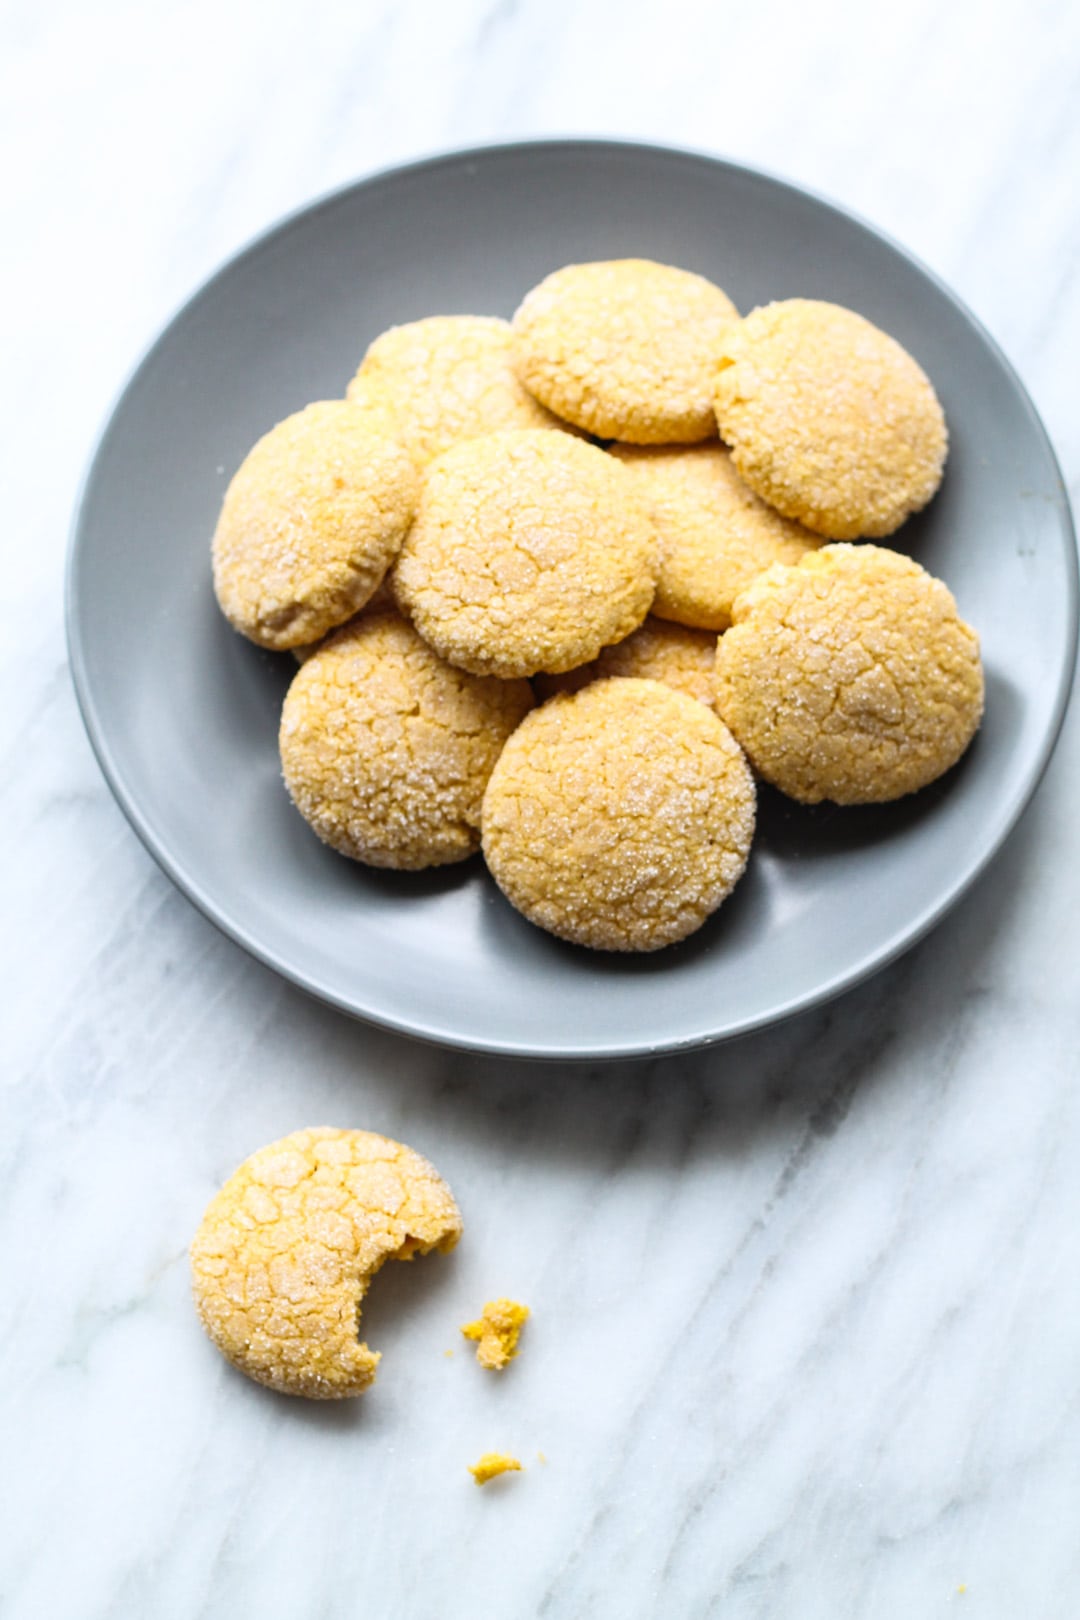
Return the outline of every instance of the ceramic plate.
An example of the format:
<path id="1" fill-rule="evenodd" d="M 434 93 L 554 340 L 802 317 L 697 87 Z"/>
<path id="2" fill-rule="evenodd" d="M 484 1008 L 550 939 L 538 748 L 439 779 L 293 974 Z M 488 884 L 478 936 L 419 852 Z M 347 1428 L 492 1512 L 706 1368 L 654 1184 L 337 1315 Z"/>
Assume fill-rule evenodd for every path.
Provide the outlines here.
<path id="1" fill-rule="evenodd" d="M 992 341 L 951 293 L 894 244 L 838 208 L 764 174 L 699 155 L 627 143 L 556 141 L 465 151 L 375 176 L 296 213 L 230 262 L 181 310 L 138 367 L 107 424 L 88 475 L 73 531 L 67 586 L 71 666 L 88 731 L 106 777 L 134 828 L 171 878 L 228 935 L 298 985 L 350 1013 L 410 1034 L 463 1048 L 541 1057 L 610 1057 L 694 1047 L 766 1025 L 844 990 L 903 951 L 935 923 L 986 866 L 1016 821 L 1047 763 L 1064 711 L 1076 645 L 1076 556 L 1066 496 L 1052 450 L 1026 393 Z M 941 493 L 892 540 L 952 586 L 963 614 L 981 633 L 988 682 L 985 724 L 964 761 L 937 785 L 896 805 L 868 809 L 802 808 L 764 791 L 751 867 L 733 896 L 694 938 L 651 956 L 627 957 L 576 950 L 531 927 L 504 902 L 478 860 L 423 876 L 371 872 L 324 849 L 291 807 L 280 780 L 275 736 L 293 659 L 260 651 L 230 631 L 212 599 L 208 544 L 226 482 L 254 441 L 276 421 L 314 399 L 341 396 L 367 343 L 387 326 L 437 313 L 511 314 L 526 289 L 568 261 L 647 256 L 703 273 L 723 286 L 742 308 L 798 294 L 860 310 L 910 349 L 935 381 L 951 427 L 951 452 Z"/>

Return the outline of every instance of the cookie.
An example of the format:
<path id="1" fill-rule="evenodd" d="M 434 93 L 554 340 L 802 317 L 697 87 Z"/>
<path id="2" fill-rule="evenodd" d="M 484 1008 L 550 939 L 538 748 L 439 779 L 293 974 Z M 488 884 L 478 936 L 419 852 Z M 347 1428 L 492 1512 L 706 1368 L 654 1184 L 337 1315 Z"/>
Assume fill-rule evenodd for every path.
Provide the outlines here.
<path id="1" fill-rule="evenodd" d="M 283 651 L 315 641 L 356 613 L 375 592 L 397 552 L 415 513 L 419 479 L 410 457 L 396 443 L 372 432 L 363 414 L 340 400 L 312 404 L 278 424 L 256 444 L 238 469 L 227 490 L 212 545 L 214 587 L 220 607 L 234 628 L 261 646 Z"/>
<path id="2" fill-rule="evenodd" d="M 532 682 L 536 694 L 543 701 L 561 691 L 575 692 L 594 680 L 610 677 L 634 677 L 659 681 L 712 707 L 714 699 L 714 666 L 717 638 L 715 634 L 689 628 L 650 616 L 628 638 L 604 649 L 595 661 L 561 675 L 537 675 Z"/>
<path id="3" fill-rule="evenodd" d="M 529 716 L 506 745 L 489 782 L 483 805 L 483 850 L 489 869 L 507 899 L 532 922 L 564 939 L 600 950 L 652 951 L 694 933 L 730 892 L 745 868 L 754 827 L 756 793 L 748 766 L 725 725 L 704 705 L 655 681 L 612 679 L 593 683 L 574 695 L 559 695 Z"/>
<path id="4" fill-rule="evenodd" d="M 831 539 L 888 536 L 932 498 L 942 478 L 948 443 L 944 413 L 926 374 L 900 344 L 860 315 L 831 303 L 793 299 L 763 306 L 727 330 L 722 344 L 716 390 L 716 412 L 721 438 L 730 446 L 737 472 L 752 489 L 784 515 Z"/>
<path id="5" fill-rule="evenodd" d="M 521 384 L 512 363 L 512 333 L 508 322 L 495 318 L 462 315 L 427 318 L 392 328 L 372 342 L 346 394 L 350 400 L 361 400 L 373 411 L 386 410 L 395 435 L 421 466 L 458 441 L 503 429 L 522 428 L 566 429 Z"/>
<path id="6" fill-rule="evenodd" d="M 809 554 L 796 566 L 778 565 L 762 574 L 735 602 L 733 625 L 720 640 L 716 663 L 716 707 L 762 777 L 789 796 L 807 803 L 861 804 L 894 800 L 932 782 L 959 759 L 977 730 L 983 709 L 984 686 L 977 634 L 959 618 L 952 593 L 911 559 L 878 546 L 837 544 Z"/>
<path id="7" fill-rule="evenodd" d="M 464 860 L 479 848 L 480 802 L 502 745 L 534 702 L 527 682 L 479 678 L 446 664 L 396 612 L 361 617 L 328 639 L 296 674 L 284 702 L 279 739 L 284 781 L 297 808 L 320 838 L 341 853 L 369 865 L 413 870 Z"/>
<path id="8" fill-rule="evenodd" d="M 373 1276 L 387 1259 L 407 1260 L 432 1251 L 449 1252 L 461 1237 L 462 1221 L 450 1189 L 428 1161 L 401 1143 L 364 1131 L 316 1128 L 297 1131 L 249 1156 L 211 1200 L 190 1250 L 194 1297 L 203 1326 L 216 1347 L 247 1376 L 282 1393 L 328 1400 L 360 1394 L 372 1384 L 380 1357 L 358 1338 L 359 1310 Z"/>
<path id="9" fill-rule="evenodd" d="M 722 631 L 730 623 L 732 603 L 742 588 L 773 562 L 793 563 L 824 540 L 785 518 L 752 491 L 736 473 L 729 451 L 719 443 L 689 447 L 636 447 L 614 444 L 609 451 L 625 466 L 654 521 L 660 545 L 660 562 L 656 594 L 651 611 L 657 617 L 700 629 Z"/>
<path id="10" fill-rule="evenodd" d="M 594 435 L 636 443 L 694 442 L 717 436 L 712 404 L 716 364 L 723 334 L 739 313 L 725 293 L 700 275 L 648 260 L 628 259 L 571 265 L 554 272 L 528 293 L 513 319 L 517 374 L 532 394 L 557 415 Z"/>
<path id="11" fill-rule="evenodd" d="M 425 639 L 447 660 L 471 672 L 510 678 L 569 669 L 592 659 L 605 644 L 624 638 L 644 619 L 655 589 L 656 535 L 621 466 L 603 451 L 566 434 L 529 430 L 501 432 L 454 446 L 427 468 L 417 516 L 393 570 L 394 596 Z"/>

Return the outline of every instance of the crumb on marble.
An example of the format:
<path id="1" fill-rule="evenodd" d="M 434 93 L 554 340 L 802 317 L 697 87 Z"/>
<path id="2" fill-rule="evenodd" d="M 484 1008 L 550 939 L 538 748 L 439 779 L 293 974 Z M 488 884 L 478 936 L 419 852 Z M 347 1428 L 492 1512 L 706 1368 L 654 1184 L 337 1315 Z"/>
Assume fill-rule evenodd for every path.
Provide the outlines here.
<path id="1" fill-rule="evenodd" d="M 481 1486 L 499 1476 L 507 1473 L 524 1471 L 523 1466 L 519 1460 L 507 1454 L 492 1452 L 483 1454 L 474 1465 L 469 1465 L 469 1471 L 472 1475 L 476 1485 Z"/>
<path id="2" fill-rule="evenodd" d="M 517 1354 L 521 1329 L 531 1312 L 528 1307 L 507 1298 L 486 1302 L 479 1319 L 462 1326 L 461 1331 L 464 1337 L 477 1343 L 476 1358 L 480 1365 L 488 1370 L 501 1371 Z"/>

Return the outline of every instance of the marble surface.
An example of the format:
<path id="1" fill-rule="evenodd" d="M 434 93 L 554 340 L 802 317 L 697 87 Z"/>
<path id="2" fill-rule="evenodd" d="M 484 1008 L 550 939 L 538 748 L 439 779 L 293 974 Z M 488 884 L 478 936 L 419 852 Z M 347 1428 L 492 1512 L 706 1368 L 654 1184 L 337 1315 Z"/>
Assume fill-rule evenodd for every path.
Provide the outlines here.
<path id="1" fill-rule="evenodd" d="M 698 1057 L 613 1068 L 531 1067 L 428 1050 L 349 1022 L 284 985 L 216 933 L 159 874 L 112 803 L 83 736 L 66 669 L 60 598 L 66 526 L 95 430 L 128 369 L 172 308 L 252 233 L 320 191 L 380 166 L 451 145 L 541 133 L 623 134 L 698 146 L 774 169 L 852 205 L 918 253 L 972 305 L 1020 369 L 1055 439 L 1075 500 L 1080 476 L 1078 227 L 1080 12 L 1062 0 L 874 8 L 846 0 L 657 8 L 638 0 L 389 0 L 302 6 L 267 0 L 194 0 L 182 7 L 10 0 L 0 15 L 0 104 L 13 235 L 3 260 L 5 524 L 2 749 L 3 1078 L 0 1609 L 7 1620 L 222 1616 L 527 1617 L 989 1617 L 1066 1620 L 1080 1612 L 1080 1175 L 1077 712 L 1032 807 L 992 870 L 933 937 L 853 995 L 770 1033 Z M 460 1194 L 468 1236 L 455 1255 L 387 1271 L 371 1294 L 366 1335 L 385 1355 L 377 1389 L 360 1402 L 325 1408 L 275 1398 L 231 1372 L 201 1336 L 188 1296 L 185 1247 L 213 1187 L 254 1146 L 314 1121 L 372 1126 L 428 1151 Z M 534 1305 L 525 1352 L 500 1383 L 480 1374 L 454 1327 L 500 1290 Z M 480 1493 L 464 1466 L 487 1448 L 516 1449 L 528 1471 Z"/>

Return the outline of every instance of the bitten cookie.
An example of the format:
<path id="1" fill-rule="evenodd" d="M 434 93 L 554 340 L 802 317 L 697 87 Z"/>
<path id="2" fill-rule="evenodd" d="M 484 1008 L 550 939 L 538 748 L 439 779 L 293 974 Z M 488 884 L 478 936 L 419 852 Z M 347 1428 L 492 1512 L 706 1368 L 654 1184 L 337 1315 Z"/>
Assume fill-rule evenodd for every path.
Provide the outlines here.
<path id="1" fill-rule="evenodd" d="M 190 1249 L 194 1297 L 205 1330 L 222 1354 L 249 1377 L 282 1393 L 326 1400 L 360 1394 L 373 1382 L 379 1355 L 358 1339 L 359 1310 L 372 1278 L 387 1259 L 410 1260 L 417 1254 L 453 1249 L 462 1231 L 461 1217 L 449 1188 L 428 1161 L 401 1143 L 363 1131 L 316 1128 L 297 1131 L 249 1156 L 212 1199 Z"/>
<path id="2" fill-rule="evenodd" d="M 533 681 L 534 690 L 542 701 L 561 692 L 575 692 L 595 680 L 609 677 L 638 678 L 658 681 L 712 707 L 714 700 L 714 667 L 717 638 L 715 634 L 650 617 L 626 639 L 604 649 L 598 658 L 588 664 L 560 675 L 537 675 Z"/>
<path id="3" fill-rule="evenodd" d="M 370 345 L 346 395 L 376 412 L 380 406 L 388 413 L 395 436 L 421 466 L 458 441 L 503 429 L 522 428 L 566 429 L 521 384 L 512 363 L 512 336 L 509 322 L 495 318 L 462 315 L 427 318 L 389 329 Z"/>
<path id="4" fill-rule="evenodd" d="M 658 617 L 701 629 L 721 631 L 730 623 L 732 603 L 741 589 L 773 562 L 794 563 L 809 550 L 824 544 L 823 539 L 784 517 L 754 493 L 736 473 L 728 450 L 719 443 L 689 447 L 634 447 L 614 444 L 609 450 L 627 470 L 654 521 L 660 545 L 660 562 L 656 593 L 651 612 Z"/>
<path id="5" fill-rule="evenodd" d="M 716 385 L 716 414 L 722 439 L 730 446 L 738 474 L 777 511 L 832 539 L 888 536 L 931 499 L 941 481 L 947 450 L 947 433 L 943 410 L 925 373 L 901 345 L 860 315 L 830 303 L 795 298 L 761 307 L 726 331 L 720 349 L 720 368 Z"/>
<path id="6" fill-rule="evenodd" d="M 527 682 L 479 678 L 447 664 L 395 612 L 362 617 L 329 638 L 298 671 L 285 698 L 280 729 L 280 752 L 285 783 L 297 808 L 322 840 L 341 853 L 373 866 L 416 869 L 463 860 L 478 849 L 481 802 L 488 778 L 503 744 L 534 702 Z"/>
<path id="7" fill-rule="evenodd" d="M 613 679 L 594 683 L 576 694 L 558 696 L 528 717 L 507 744 L 488 784 L 483 807 L 483 852 L 493 876 L 508 900 L 532 922 L 568 941 L 598 949 L 640 951 L 659 949 L 693 933 L 728 895 L 744 870 L 754 828 L 755 791 L 748 765 L 724 724 L 704 705 L 653 680 Z"/>
<path id="8" fill-rule="evenodd" d="M 694 442 L 716 436 L 712 405 L 717 358 L 723 334 L 739 313 L 725 293 L 700 275 L 648 260 L 628 259 L 569 265 L 549 275 L 526 295 L 513 320 L 518 375 L 532 394 L 556 414 L 595 435 L 635 443 Z"/>
<path id="9" fill-rule="evenodd" d="M 425 639 L 448 661 L 473 672 L 509 678 L 568 669 L 592 659 L 604 645 L 625 637 L 644 619 L 656 586 L 656 534 L 621 467 L 603 451 L 565 434 L 533 430 L 502 432 L 456 445 L 428 467 L 417 516 L 392 573 L 394 596 Z"/>
<path id="10" fill-rule="evenodd" d="M 375 592 L 399 548 L 414 515 L 419 482 L 411 459 L 399 445 L 372 432 L 365 415 L 341 400 L 315 403 L 278 424 L 247 455 L 228 487 L 213 540 L 213 580 L 218 603 L 234 628 L 263 647 L 284 650 L 311 643 L 352 616 Z"/>
<path id="11" fill-rule="evenodd" d="M 911 559 L 878 546 L 839 544 L 809 554 L 797 566 L 775 566 L 759 577 L 735 602 L 733 625 L 719 641 L 716 665 L 716 707 L 762 777 L 788 795 L 803 802 L 870 803 L 896 799 L 931 783 L 959 759 L 977 730 L 982 715 L 984 687 L 977 635 L 959 616 L 952 593 Z"/>

